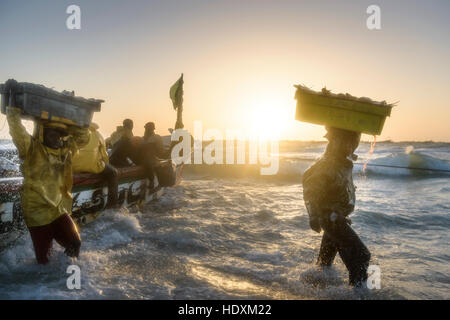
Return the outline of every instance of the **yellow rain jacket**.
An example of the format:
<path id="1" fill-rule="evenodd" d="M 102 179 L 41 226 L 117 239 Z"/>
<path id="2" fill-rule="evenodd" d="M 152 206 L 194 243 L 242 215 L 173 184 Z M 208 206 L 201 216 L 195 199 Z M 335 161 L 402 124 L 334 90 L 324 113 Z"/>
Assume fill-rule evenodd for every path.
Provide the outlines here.
<path id="1" fill-rule="evenodd" d="M 99 132 L 97 131 L 98 127 L 96 124 L 92 123 L 90 127 L 89 137 L 89 141 L 87 145 L 79 149 L 77 154 L 73 158 L 72 163 L 72 167 L 73 173 L 85 172 L 96 173 L 96 174 L 100 173 L 104 170 L 106 165 L 109 161 L 108 155 L 106 149 L 105 141 Z"/>
<path id="2" fill-rule="evenodd" d="M 126 137 L 131 139 L 133 136 L 132 130 L 129 129 L 122 126 L 117 126 L 116 131 L 112 133 L 110 137 L 106 139 L 106 145 L 108 148 L 112 148 L 116 142 L 117 143 L 122 137 Z"/>
<path id="3" fill-rule="evenodd" d="M 24 177 L 21 195 L 21 199 L 24 219 L 27 226 L 32 227 L 41 226 L 49 224 L 65 213 L 70 214 L 72 207 L 72 197 L 70 191 L 72 187 L 72 153 L 76 152 L 78 146 L 85 145 L 88 141 L 88 129 L 71 127 L 67 147 L 59 149 L 52 149 L 43 145 L 43 125 L 39 122 L 35 124 L 37 129 L 34 136 L 29 135 L 21 122 L 21 109 L 13 107 L 7 107 L 7 118 L 10 134 L 14 143 L 18 150 L 19 156 L 24 162 L 21 166 L 21 171 Z"/>

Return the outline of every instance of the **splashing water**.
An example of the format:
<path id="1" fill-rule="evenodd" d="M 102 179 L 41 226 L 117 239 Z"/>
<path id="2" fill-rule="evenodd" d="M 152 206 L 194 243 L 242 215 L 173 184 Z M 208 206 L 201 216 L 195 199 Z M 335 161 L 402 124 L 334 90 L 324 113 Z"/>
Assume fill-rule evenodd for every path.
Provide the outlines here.
<path id="1" fill-rule="evenodd" d="M 370 143 L 370 148 L 368 153 L 368 157 L 366 161 L 364 163 L 363 169 L 363 173 L 367 172 L 366 171 L 367 165 L 372 158 L 373 153 L 375 149 L 376 143 L 376 135 L 373 135 L 374 139 L 373 142 Z"/>
<path id="2" fill-rule="evenodd" d="M 410 154 L 414 152 L 414 146 L 410 145 L 406 147 L 405 150 L 405 154 L 409 155 Z"/>
<path id="3" fill-rule="evenodd" d="M 352 226 L 371 252 L 371 265 L 378 265 L 381 271 L 381 290 L 356 290 L 348 286 L 348 271 L 338 255 L 330 268 L 320 268 L 315 264 L 322 236 L 310 230 L 308 216 L 302 196 L 301 175 L 312 162 L 324 152 L 327 143 L 286 142 L 281 145 L 280 171 L 277 176 L 261 177 L 258 171 L 235 166 L 228 168 L 217 166 L 186 167 L 182 184 L 174 188 L 169 188 L 161 199 L 143 206 L 138 213 L 123 209 L 106 211 L 97 219 L 81 229 L 82 247 L 78 261 L 66 257 L 62 248 L 56 244 L 49 265 L 44 267 L 36 265 L 31 238 L 27 230 L 12 245 L 0 250 L 0 299 L 304 299 L 450 299 L 449 253 L 450 230 L 450 175 L 417 173 L 410 169 L 377 167 L 370 164 L 421 167 L 450 170 L 450 143 L 396 143 L 379 141 L 367 170 L 367 178 L 355 173 L 354 178 L 357 188 L 355 212 L 351 216 Z M 81 268 L 81 290 L 68 290 L 66 267 L 72 263 Z M 371 146 L 363 142 L 360 146 L 360 154 L 368 154 Z M 358 174 L 362 168 L 362 163 L 354 169 Z"/>

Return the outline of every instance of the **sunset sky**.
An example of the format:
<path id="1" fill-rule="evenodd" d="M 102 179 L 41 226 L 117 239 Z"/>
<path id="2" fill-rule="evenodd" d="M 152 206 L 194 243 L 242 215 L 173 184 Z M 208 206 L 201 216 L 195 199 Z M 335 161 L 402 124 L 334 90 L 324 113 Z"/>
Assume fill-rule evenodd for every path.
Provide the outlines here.
<path id="1" fill-rule="evenodd" d="M 168 93 L 170 87 L 184 72 L 184 124 L 191 131 L 194 120 L 202 120 L 204 128 L 231 129 L 255 128 L 286 139 L 319 140 L 324 134 L 323 127 L 295 121 L 294 84 L 304 84 L 318 91 L 324 86 L 336 93 L 344 92 L 390 102 L 400 101 L 386 122 L 381 140 L 409 141 L 416 140 L 450 141 L 450 25 L 450 1 L 303 1 L 299 0 L 289 1 L 196 1 L 190 0 L 162 1 L 10 1 L 0 0 L 0 29 L 2 33 L 0 49 L 0 83 L 9 79 L 37 83 L 60 90 L 75 90 L 77 96 L 105 99 L 101 112 L 93 116 L 105 138 L 127 117 L 135 120 L 135 134 L 143 134 L 145 122 L 155 121 L 158 134 L 168 135 L 167 128 L 174 126 L 176 114 L 171 105 Z M 81 30 L 67 30 L 66 25 L 66 9 L 71 3 L 81 7 Z M 377 4 L 381 9 L 381 30 L 367 30 L 367 6 Z M 8 137 L 6 126 L 1 133 L 2 138 Z M 0 126 L 4 121 L 4 115 L 0 115 Z"/>

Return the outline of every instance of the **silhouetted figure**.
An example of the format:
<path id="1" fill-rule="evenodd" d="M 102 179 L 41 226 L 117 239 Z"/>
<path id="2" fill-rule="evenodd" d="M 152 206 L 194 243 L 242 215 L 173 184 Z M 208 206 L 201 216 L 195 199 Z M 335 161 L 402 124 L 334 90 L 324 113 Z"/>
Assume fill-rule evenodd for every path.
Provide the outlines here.
<path id="1" fill-rule="evenodd" d="M 145 130 L 141 145 L 139 149 L 139 164 L 144 167 L 145 171 L 150 183 L 150 187 L 153 187 L 154 183 L 155 168 L 159 166 L 161 159 L 165 153 L 162 139 L 159 135 L 155 133 L 155 125 L 153 122 L 149 122 L 144 126 Z"/>
<path id="2" fill-rule="evenodd" d="M 123 138 L 127 138 L 130 139 L 134 136 L 132 131 L 134 126 L 132 119 L 126 119 L 124 120 L 123 121 L 123 126 L 117 126 L 116 131 L 112 133 L 110 137 L 105 140 L 106 146 L 109 150 L 109 148 L 113 148 L 115 144 Z"/>
<path id="3" fill-rule="evenodd" d="M 140 147 L 142 143 L 142 137 L 134 137 L 130 138 L 124 137 L 118 141 L 113 147 L 109 157 L 111 163 L 114 167 L 119 168 L 128 167 L 134 164 L 139 165 L 140 164 L 139 157 Z"/>
<path id="4" fill-rule="evenodd" d="M 359 144 L 361 135 L 360 133 L 334 128 L 327 128 L 327 138 L 329 142 L 324 155 L 311 166 L 303 175 L 303 192 L 305 204 L 309 215 L 311 228 L 317 232 L 324 231 L 317 264 L 324 266 L 331 266 L 338 251 L 349 272 L 349 281 L 351 285 L 358 286 L 364 283 L 367 278 L 367 271 L 370 259 L 370 252 L 350 226 L 351 222 L 348 216 L 353 212 L 355 205 L 355 189 L 352 176 L 353 162 L 357 157 L 353 154 Z"/>

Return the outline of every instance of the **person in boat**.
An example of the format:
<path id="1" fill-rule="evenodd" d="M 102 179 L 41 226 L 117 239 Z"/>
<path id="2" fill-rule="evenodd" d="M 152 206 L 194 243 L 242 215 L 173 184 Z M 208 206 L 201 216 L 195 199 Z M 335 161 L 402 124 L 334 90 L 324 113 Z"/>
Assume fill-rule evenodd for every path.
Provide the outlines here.
<path id="1" fill-rule="evenodd" d="M 110 157 L 109 155 L 110 164 L 117 168 L 120 168 L 132 166 L 134 164 L 138 164 L 138 149 L 142 141 L 142 137 L 135 137 L 132 131 L 134 125 L 132 119 L 125 119 L 123 122 L 123 127 L 119 127 L 111 136 L 106 142 L 107 148 L 111 148 Z"/>
<path id="2" fill-rule="evenodd" d="M 132 120 L 130 119 L 126 119 L 124 120 L 123 121 L 123 126 L 117 126 L 116 131 L 112 133 L 110 137 L 105 140 L 106 145 L 107 149 L 109 149 L 113 148 L 115 144 L 123 138 L 127 139 L 131 139 L 133 136 L 133 130 L 134 124 Z"/>
<path id="3" fill-rule="evenodd" d="M 161 158 L 166 157 L 165 153 L 162 137 L 155 133 L 155 125 L 153 122 L 149 122 L 144 125 L 145 130 L 141 145 L 139 146 L 138 157 L 138 163 L 144 168 L 146 175 L 149 180 L 150 184 L 150 189 L 153 185 L 154 181 L 155 169 L 160 166 Z"/>
<path id="4" fill-rule="evenodd" d="M 319 233 L 324 230 L 317 263 L 321 266 L 331 266 L 338 251 L 349 272 L 349 283 L 354 286 L 363 285 L 367 279 L 367 271 L 370 259 L 370 253 L 359 237 L 351 227 L 351 222 L 348 216 L 353 212 L 355 204 L 355 188 L 352 176 L 353 162 L 357 157 L 354 153 L 359 144 L 361 133 L 328 127 L 326 137 L 329 142 L 324 155 L 320 158 L 309 168 L 305 172 L 303 176 L 303 195 L 308 214 L 311 229 Z"/>
<path id="5" fill-rule="evenodd" d="M 38 264 L 48 264 L 50 251 L 54 239 L 65 248 L 65 253 L 71 257 L 78 257 L 81 244 L 81 238 L 77 228 L 70 216 L 72 208 L 72 198 L 71 194 L 72 182 L 72 154 L 77 152 L 78 148 L 88 144 L 88 128 L 69 127 L 63 123 L 36 120 L 33 136 L 29 135 L 21 121 L 21 109 L 15 107 L 14 95 L 14 83 L 7 83 L 8 89 L 13 92 L 7 111 L 7 119 L 12 140 L 18 151 L 19 158 L 24 161 L 21 165 L 21 170 L 23 177 L 23 184 L 21 194 L 21 201 L 25 223 L 30 233 Z"/>
<path id="6" fill-rule="evenodd" d="M 118 172 L 116 168 L 110 164 L 105 142 L 98 130 L 98 125 L 94 123 L 91 123 L 90 127 L 89 141 L 87 145 L 79 149 L 77 154 L 73 158 L 72 162 L 73 166 L 73 173 L 78 173 L 85 172 L 99 174 L 108 184 L 108 198 L 106 206 L 108 208 L 112 208 L 117 205 L 118 195 Z"/>
<path id="7" fill-rule="evenodd" d="M 134 165 L 139 165 L 139 150 L 142 143 L 142 137 L 135 136 L 131 138 L 123 138 L 118 141 L 114 146 L 111 151 L 109 158 L 110 164 L 117 168 L 121 168 L 128 167 Z"/>
<path id="8" fill-rule="evenodd" d="M 155 126 L 154 122 L 147 122 L 144 127 L 145 129 L 143 139 L 143 144 L 145 148 L 153 148 L 154 150 L 153 154 L 157 157 L 163 158 L 165 155 L 165 153 L 163 141 L 161 136 L 155 133 Z"/>

